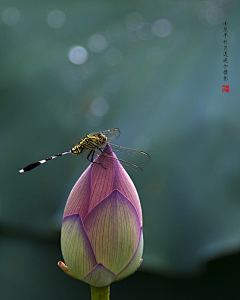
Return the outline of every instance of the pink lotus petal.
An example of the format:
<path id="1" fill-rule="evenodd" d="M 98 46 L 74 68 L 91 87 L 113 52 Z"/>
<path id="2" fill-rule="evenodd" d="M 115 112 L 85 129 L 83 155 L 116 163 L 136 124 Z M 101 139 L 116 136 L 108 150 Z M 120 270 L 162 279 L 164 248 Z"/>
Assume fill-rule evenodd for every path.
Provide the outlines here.
<path id="1" fill-rule="evenodd" d="M 139 263 L 141 259 L 143 251 L 143 234 L 141 229 L 141 234 L 138 247 L 135 254 L 130 262 L 117 276 L 118 276 L 118 280 L 122 279 L 134 273 L 137 269 L 139 265 Z"/>
<path id="2" fill-rule="evenodd" d="M 96 158 L 95 163 L 90 165 L 77 181 L 70 194 L 67 201 L 64 212 L 64 217 L 68 215 L 78 213 L 83 221 L 84 219 L 91 209 L 107 196 L 115 189 L 119 190 L 123 194 L 131 201 L 137 211 L 142 227 L 142 214 L 140 202 L 136 189 L 131 179 L 112 151 L 108 143 L 104 148 L 103 153 L 107 153 L 108 155 L 101 154 Z M 112 156 L 116 159 L 111 159 Z"/>
<path id="3" fill-rule="evenodd" d="M 93 269 L 81 280 L 93 286 L 100 287 L 106 286 L 117 280 L 117 276 L 101 264 L 99 264 Z"/>
<path id="4" fill-rule="evenodd" d="M 141 228 L 142 226 L 142 213 L 141 206 L 138 194 L 136 189 L 129 175 L 128 174 L 119 162 L 117 163 L 120 164 L 116 170 L 114 181 L 114 184 L 112 188 L 115 189 L 119 190 L 122 194 L 124 194 L 126 198 L 128 198 L 135 208 L 138 214 L 140 220 Z"/>
<path id="5" fill-rule="evenodd" d="M 80 216 L 76 214 L 65 217 L 63 220 L 62 226 L 61 241 L 62 252 L 65 262 L 69 269 L 71 273 L 79 279 L 81 279 L 88 274 L 91 269 L 97 264 L 96 260 L 91 244 L 87 235 L 84 229 Z"/>
<path id="6" fill-rule="evenodd" d="M 88 212 L 89 208 L 89 204 L 91 192 L 91 170 L 92 170 L 91 166 L 89 166 L 76 182 L 72 190 L 71 191 L 66 204 L 63 217 L 73 214 L 79 214 L 82 220 L 83 220 L 86 215 Z"/>
<path id="7" fill-rule="evenodd" d="M 121 164 L 112 150 L 109 144 L 107 144 L 104 149 L 102 153 L 106 153 L 110 156 L 101 155 L 97 157 L 96 162 L 100 172 L 101 172 L 99 176 L 96 176 L 96 181 L 92 180 L 92 189 L 94 190 L 95 186 L 99 187 L 99 182 L 102 182 L 101 187 L 105 191 L 106 187 L 106 192 L 100 198 L 102 199 L 108 195 L 112 191 L 115 189 L 120 191 L 131 202 L 137 211 L 142 227 L 142 213 L 141 206 L 138 194 L 136 189 L 130 177 Z M 95 194 L 99 196 L 98 190 L 99 189 L 95 189 Z M 104 172 L 105 169 L 101 166 L 101 164 L 107 168 L 107 172 Z M 97 203 L 100 201 L 95 201 L 91 203 Z M 106 179 L 102 176 L 102 175 L 106 175 Z M 109 158 L 113 157 L 114 159 Z M 94 195 L 91 196 L 94 198 Z M 95 172 L 92 173 L 95 174 Z"/>
<path id="8" fill-rule="evenodd" d="M 109 145 L 108 143 L 104 148 L 103 153 L 107 153 L 109 156 L 102 154 L 97 157 L 92 167 L 91 188 L 91 198 L 89 206 L 89 211 L 103 199 L 110 193 L 112 192 L 115 175 L 117 159 L 111 159 L 110 156 L 116 158 L 115 153 L 114 155 Z"/>
<path id="9" fill-rule="evenodd" d="M 116 274 L 120 272 L 131 260 L 135 253 L 138 246 L 141 232 L 141 228 L 139 218 L 135 208 L 132 204 L 121 192 L 115 190 L 96 206 L 93 209 L 87 216 L 84 221 L 84 227 L 91 243 L 98 263 L 101 263 L 110 270 Z"/>
<path id="10" fill-rule="evenodd" d="M 138 194 L 134 185 L 130 177 L 121 164 L 112 150 L 109 144 L 107 144 L 102 152 L 107 154 L 109 156 L 99 155 L 95 161 L 98 162 L 93 166 L 92 179 L 92 186 L 91 203 L 89 209 L 89 211 L 112 191 L 115 189 L 120 191 L 127 198 L 131 201 L 137 211 L 142 227 L 142 215 L 141 206 Z M 115 159 L 111 159 L 112 156 Z M 103 166 L 106 168 L 104 170 Z"/>

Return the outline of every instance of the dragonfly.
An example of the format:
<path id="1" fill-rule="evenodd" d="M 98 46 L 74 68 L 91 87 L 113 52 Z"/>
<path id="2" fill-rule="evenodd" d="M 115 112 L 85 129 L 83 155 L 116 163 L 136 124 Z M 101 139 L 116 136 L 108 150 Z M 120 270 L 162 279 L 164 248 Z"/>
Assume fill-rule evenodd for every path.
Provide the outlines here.
<path id="1" fill-rule="evenodd" d="M 120 136 L 120 130 L 117 128 L 113 128 L 105 131 L 91 133 L 82 138 L 74 147 L 67 151 L 51 156 L 47 158 L 31 164 L 18 171 L 21 173 L 31 170 L 51 160 L 64 155 L 68 154 L 81 155 L 85 158 L 92 163 L 97 163 L 93 160 L 101 153 L 108 156 L 112 159 L 116 159 L 120 161 L 123 166 L 127 169 L 137 171 L 144 171 L 137 165 L 140 163 L 145 163 L 150 162 L 151 159 L 149 155 L 145 152 L 139 150 L 123 147 L 111 143 L 114 141 Z M 117 158 L 107 154 L 108 153 L 103 153 L 103 149 L 107 143 L 109 143 L 114 153 L 116 154 Z"/>

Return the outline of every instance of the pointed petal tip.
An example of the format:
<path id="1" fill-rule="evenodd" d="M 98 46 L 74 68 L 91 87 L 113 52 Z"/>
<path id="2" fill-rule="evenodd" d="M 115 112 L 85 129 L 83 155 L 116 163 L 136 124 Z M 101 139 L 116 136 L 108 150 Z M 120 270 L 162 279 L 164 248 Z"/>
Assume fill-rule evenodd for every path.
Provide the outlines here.
<path id="1" fill-rule="evenodd" d="M 112 152 L 112 151 L 111 147 L 109 143 L 107 143 L 103 150 L 103 153 L 111 154 Z"/>
<path id="2" fill-rule="evenodd" d="M 64 273 L 76 279 L 79 279 L 77 277 L 73 275 L 65 264 L 61 261 L 60 262 L 59 260 L 58 265 L 62 270 L 63 272 L 64 270 Z"/>
<path id="3" fill-rule="evenodd" d="M 100 263 L 92 269 L 82 280 L 83 281 L 91 285 L 92 286 L 99 287 L 103 287 L 108 285 L 117 280 L 117 276 L 102 264 Z"/>

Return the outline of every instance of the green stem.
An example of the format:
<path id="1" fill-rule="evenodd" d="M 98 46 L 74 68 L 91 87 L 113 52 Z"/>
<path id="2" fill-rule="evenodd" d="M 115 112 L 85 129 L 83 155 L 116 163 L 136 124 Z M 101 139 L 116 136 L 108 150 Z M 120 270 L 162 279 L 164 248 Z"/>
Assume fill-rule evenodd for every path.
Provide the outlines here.
<path id="1" fill-rule="evenodd" d="M 110 285 L 103 287 L 99 287 L 91 286 L 91 300 L 109 300 L 110 298 Z"/>

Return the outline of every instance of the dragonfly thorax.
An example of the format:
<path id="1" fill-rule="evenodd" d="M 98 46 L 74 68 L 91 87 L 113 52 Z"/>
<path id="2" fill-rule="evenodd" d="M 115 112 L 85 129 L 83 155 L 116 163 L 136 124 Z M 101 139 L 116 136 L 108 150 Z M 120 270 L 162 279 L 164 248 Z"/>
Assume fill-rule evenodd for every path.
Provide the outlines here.
<path id="1" fill-rule="evenodd" d="M 91 134 L 87 135 L 82 139 L 80 140 L 78 144 L 74 146 L 71 150 L 72 153 L 76 155 L 81 154 L 83 151 L 92 150 L 96 148 L 98 148 L 103 145 L 107 142 L 107 138 L 104 134 L 100 133 L 96 133 L 98 134 Z"/>

